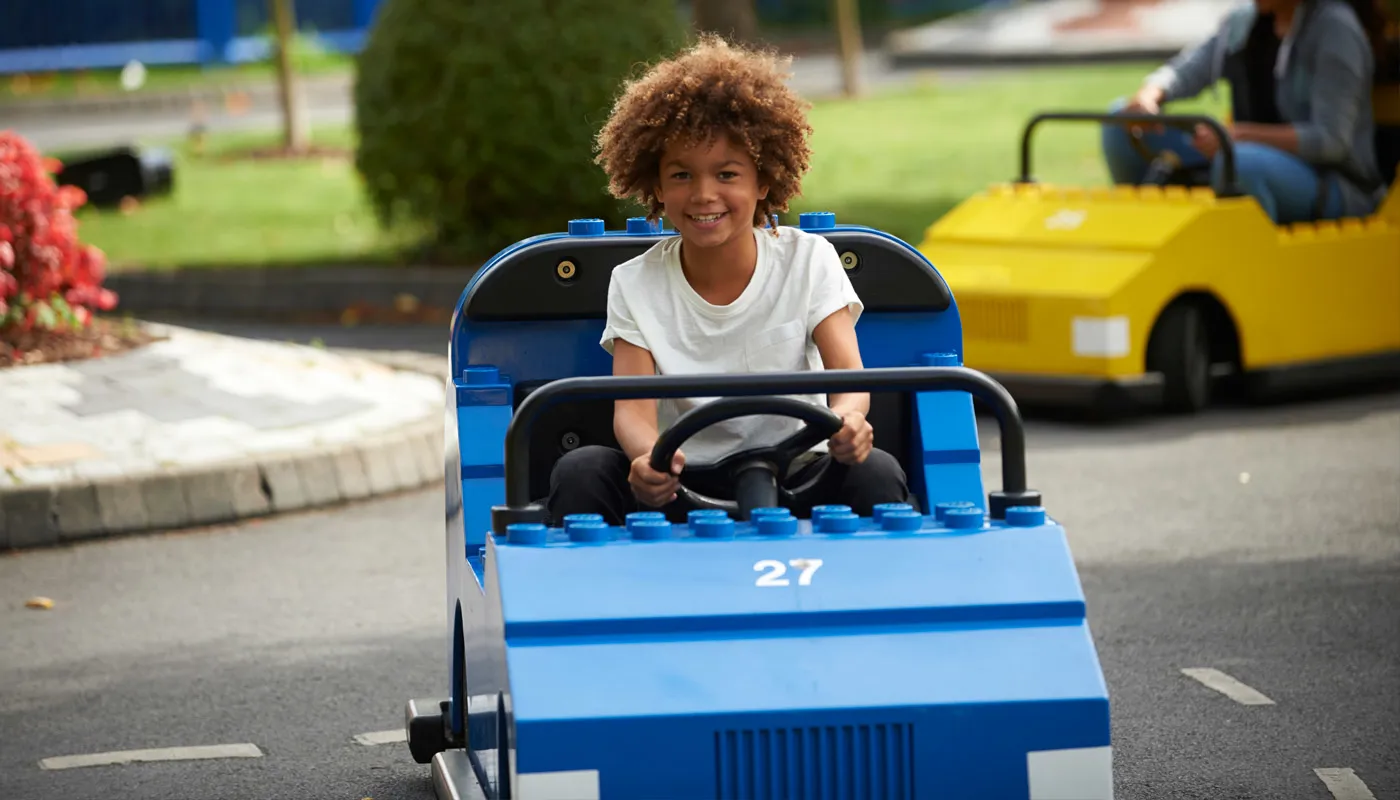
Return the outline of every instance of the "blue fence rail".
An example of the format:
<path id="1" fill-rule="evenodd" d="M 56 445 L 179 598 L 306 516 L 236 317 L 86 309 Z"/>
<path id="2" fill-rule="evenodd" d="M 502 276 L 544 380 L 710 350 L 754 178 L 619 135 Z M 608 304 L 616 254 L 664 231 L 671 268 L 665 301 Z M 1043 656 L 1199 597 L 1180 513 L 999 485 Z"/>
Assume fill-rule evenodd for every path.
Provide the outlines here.
<path id="1" fill-rule="evenodd" d="M 133 59 L 148 64 L 228 64 L 262 60 L 269 54 L 267 34 L 271 26 L 268 0 L 49 0 L 45 3 L 17 0 L 7 4 L 0 30 L 0 73 L 41 72 L 120 67 Z M 313 32 L 326 48 L 347 52 L 358 50 L 381 0 L 296 0 L 297 28 Z"/>

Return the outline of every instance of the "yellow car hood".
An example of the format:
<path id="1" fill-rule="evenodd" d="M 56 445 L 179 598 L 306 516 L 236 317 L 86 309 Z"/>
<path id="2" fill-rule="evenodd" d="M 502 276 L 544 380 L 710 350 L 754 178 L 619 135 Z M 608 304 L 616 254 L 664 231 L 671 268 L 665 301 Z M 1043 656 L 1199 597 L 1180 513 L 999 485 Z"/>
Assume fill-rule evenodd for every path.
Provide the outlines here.
<path id="1" fill-rule="evenodd" d="M 1107 299 L 1144 269 L 1162 248 L 1215 203 L 1213 193 L 1186 190 L 1130 187 L 1078 190 L 1031 185 L 995 188 L 968 199 L 929 228 L 919 249 L 945 278 L 953 292 Z"/>

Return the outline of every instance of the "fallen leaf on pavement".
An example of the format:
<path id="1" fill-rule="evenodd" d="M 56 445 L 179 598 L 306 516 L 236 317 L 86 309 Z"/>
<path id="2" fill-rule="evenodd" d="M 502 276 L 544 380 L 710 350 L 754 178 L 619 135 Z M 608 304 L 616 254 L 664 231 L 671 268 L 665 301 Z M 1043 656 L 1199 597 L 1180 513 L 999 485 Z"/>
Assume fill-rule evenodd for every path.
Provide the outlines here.
<path id="1" fill-rule="evenodd" d="M 47 610 L 53 607 L 53 601 L 49 598 L 35 596 L 26 601 L 26 607 L 34 609 L 40 609 Z"/>

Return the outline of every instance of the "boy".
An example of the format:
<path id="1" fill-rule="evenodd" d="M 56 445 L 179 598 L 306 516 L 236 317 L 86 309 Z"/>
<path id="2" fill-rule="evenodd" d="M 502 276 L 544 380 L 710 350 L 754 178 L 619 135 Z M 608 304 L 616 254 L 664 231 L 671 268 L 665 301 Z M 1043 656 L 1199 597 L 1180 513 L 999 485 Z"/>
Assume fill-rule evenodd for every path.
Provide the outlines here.
<path id="1" fill-rule="evenodd" d="M 679 233 L 613 270 L 602 346 L 613 355 L 615 375 L 683 374 L 863 368 L 854 326 L 863 308 L 831 244 L 819 236 L 777 224 L 776 216 L 798 192 L 809 158 L 806 106 L 785 84 L 776 59 L 707 36 L 676 58 L 660 64 L 627 86 L 598 137 L 599 156 L 615 196 L 640 199 L 654 220 L 663 212 Z M 713 425 L 690 439 L 676 455 L 669 474 L 650 469 L 648 457 L 660 432 L 703 399 L 616 401 L 613 428 L 622 450 L 593 446 L 572 451 L 559 460 L 552 475 L 548 509 L 556 526 L 570 513 L 598 513 L 615 526 L 634 510 L 663 509 L 671 519 L 685 519 L 676 497 L 684 464 L 712 464 L 735 451 L 777 443 L 804 424 L 785 417 L 744 417 Z M 867 516 L 878 502 L 908 502 L 907 479 L 896 459 L 873 446 L 868 393 L 833 394 L 829 405 L 845 423 L 837 434 L 793 465 L 784 485 L 801 484 L 828 458 L 846 467 L 829 471 L 830 484 L 817 492 L 823 503 L 842 503 Z M 730 496 L 730 487 L 687 483 L 693 490 L 716 497 Z M 813 394 L 802 399 L 825 405 L 826 398 Z"/>

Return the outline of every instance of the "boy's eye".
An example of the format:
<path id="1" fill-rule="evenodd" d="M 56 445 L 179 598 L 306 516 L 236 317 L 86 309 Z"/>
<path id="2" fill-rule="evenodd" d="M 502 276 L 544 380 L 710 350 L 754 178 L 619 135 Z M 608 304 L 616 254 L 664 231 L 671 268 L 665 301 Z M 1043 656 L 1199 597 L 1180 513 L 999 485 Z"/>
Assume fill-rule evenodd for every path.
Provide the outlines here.
<path id="1" fill-rule="evenodd" d="M 721 171 L 720 175 L 721 179 L 731 179 L 737 177 L 737 173 L 733 171 Z"/>
<path id="2" fill-rule="evenodd" d="M 689 172 L 685 172 L 676 172 L 671 175 L 672 179 L 677 180 L 683 180 L 689 176 Z"/>

